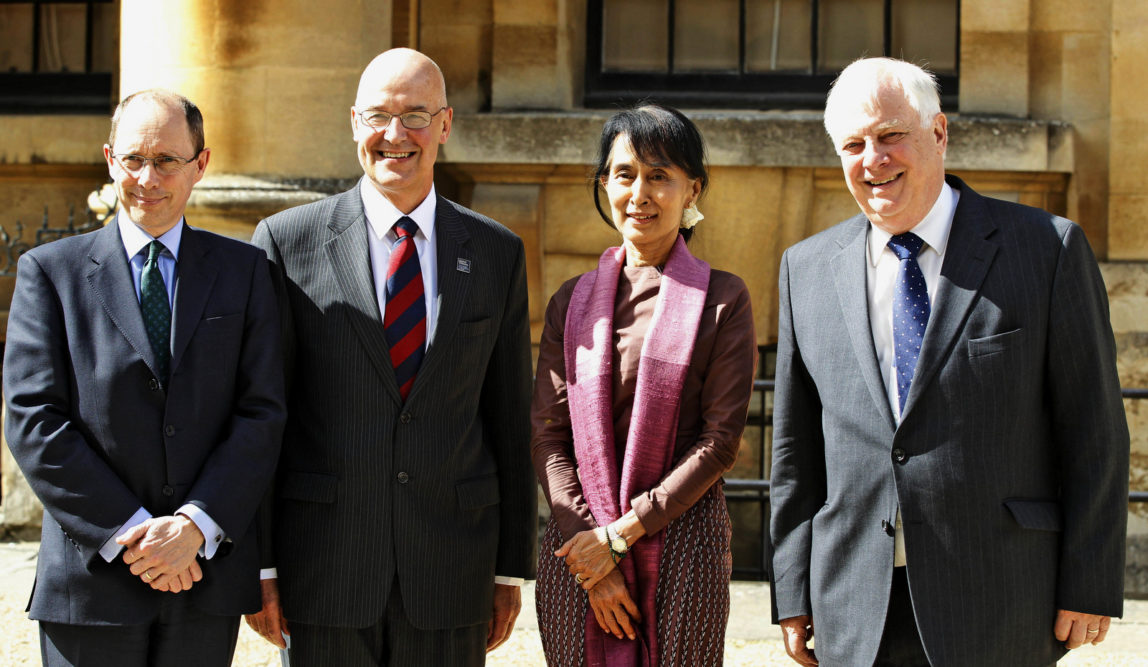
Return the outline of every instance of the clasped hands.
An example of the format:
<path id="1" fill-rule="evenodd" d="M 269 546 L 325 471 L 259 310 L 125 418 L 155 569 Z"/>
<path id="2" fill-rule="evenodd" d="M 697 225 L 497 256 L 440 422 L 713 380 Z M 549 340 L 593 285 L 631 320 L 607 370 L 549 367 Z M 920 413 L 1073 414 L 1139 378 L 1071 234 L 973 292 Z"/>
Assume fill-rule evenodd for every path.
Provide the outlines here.
<path id="1" fill-rule="evenodd" d="M 570 574 L 580 581 L 582 588 L 587 591 L 590 605 L 601 629 L 621 640 L 625 636 L 632 640 L 636 638 L 635 623 L 642 620 L 636 604 L 629 594 L 622 573 L 617 567 L 611 554 L 607 537 L 603 529 L 581 531 L 554 552 L 555 556 L 564 558 Z"/>
<path id="2" fill-rule="evenodd" d="M 125 546 L 122 559 L 128 565 L 131 572 L 154 590 L 176 593 L 190 589 L 194 583 L 202 579 L 202 571 L 196 559 L 198 551 L 206 539 L 195 523 L 184 515 L 151 518 L 135 526 L 118 538 L 116 542 Z"/>

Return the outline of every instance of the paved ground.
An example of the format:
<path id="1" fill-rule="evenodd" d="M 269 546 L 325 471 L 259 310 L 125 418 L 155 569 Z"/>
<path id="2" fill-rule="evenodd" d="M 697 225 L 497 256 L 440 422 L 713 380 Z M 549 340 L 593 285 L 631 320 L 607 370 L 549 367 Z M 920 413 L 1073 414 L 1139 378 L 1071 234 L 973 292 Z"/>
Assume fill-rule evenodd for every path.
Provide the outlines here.
<path id="1" fill-rule="evenodd" d="M 33 542 L 0 542 L 0 666 L 39 665 L 39 650 L 35 624 L 27 620 L 23 612 L 33 579 L 37 544 Z M 750 583 L 735 583 L 732 587 L 731 619 L 727 633 L 725 665 L 740 667 L 795 664 L 788 660 L 781 645 L 777 628 L 769 624 L 769 599 L 766 585 Z M 1100 667 L 1133 666 L 1148 667 L 1148 601 L 1129 601 L 1125 602 L 1125 618 L 1116 620 L 1105 644 L 1071 652 L 1060 664 L 1065 667 Z M 528 584 L 524 589 L 524 610 L 510 641 L 491 655 L 488 664 L 494 667 L 532 667 L 544 665 L 533 606 L 533 587 Z M 244 627 L 234 665 L 245 667 L 278 667 L 279 663 L 276 650 Z"/>

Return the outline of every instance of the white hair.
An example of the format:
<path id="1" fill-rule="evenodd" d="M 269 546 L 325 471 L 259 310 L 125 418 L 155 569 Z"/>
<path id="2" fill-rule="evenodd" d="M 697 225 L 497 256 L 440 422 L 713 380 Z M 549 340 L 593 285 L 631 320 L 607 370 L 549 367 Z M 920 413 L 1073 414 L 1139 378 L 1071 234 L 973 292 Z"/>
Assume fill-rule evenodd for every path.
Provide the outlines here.
<path id="1" fill-rule="evenodd" d="M 879 92 L 886 86 L 901 90 L 910 106 L 915 110 L 922 128 L 929 128 L 940 109 L 939 86 L 934 75 L 921 67 L 898 59 L 880 57 L 858 59 L 845 68 L 834 82 L 827 97 L 824 115 L 824 123 L 826 130 L 835 144 L 848 129 L 858 104 L 870 109 L 875 105 Z"/>

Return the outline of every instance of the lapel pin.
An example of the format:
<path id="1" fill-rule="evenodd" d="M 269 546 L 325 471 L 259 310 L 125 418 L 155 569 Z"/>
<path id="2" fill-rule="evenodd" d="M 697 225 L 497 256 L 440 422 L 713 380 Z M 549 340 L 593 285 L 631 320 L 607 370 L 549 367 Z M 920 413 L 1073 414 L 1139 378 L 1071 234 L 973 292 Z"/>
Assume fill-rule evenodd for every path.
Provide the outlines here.
<path id="1" fill-rule="evenodd" d="M 460 272 L 469 274 L 471 271 L 471 260 L 463 258 L 457 258 L 456 270 Z"/>

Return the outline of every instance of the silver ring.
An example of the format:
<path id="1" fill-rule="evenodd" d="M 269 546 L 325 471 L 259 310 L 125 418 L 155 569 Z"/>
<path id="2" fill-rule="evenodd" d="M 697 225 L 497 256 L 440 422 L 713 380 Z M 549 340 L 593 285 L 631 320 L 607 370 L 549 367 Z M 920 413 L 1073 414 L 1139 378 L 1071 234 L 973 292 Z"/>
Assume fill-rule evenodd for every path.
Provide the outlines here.
<path id="1" fill-rule="evenodd" d="M 583 579 L 581 575 L 579 574 L 575 574 L 574 578 L 576 583 L 579 584 L 583 583 Z"/>
<path id="2" fill-rule="evenodd" d="M 1097 634 L 1101 631 L 1098 629 L 1087 629 L 1087 633 L 1090 634 Z"/>

